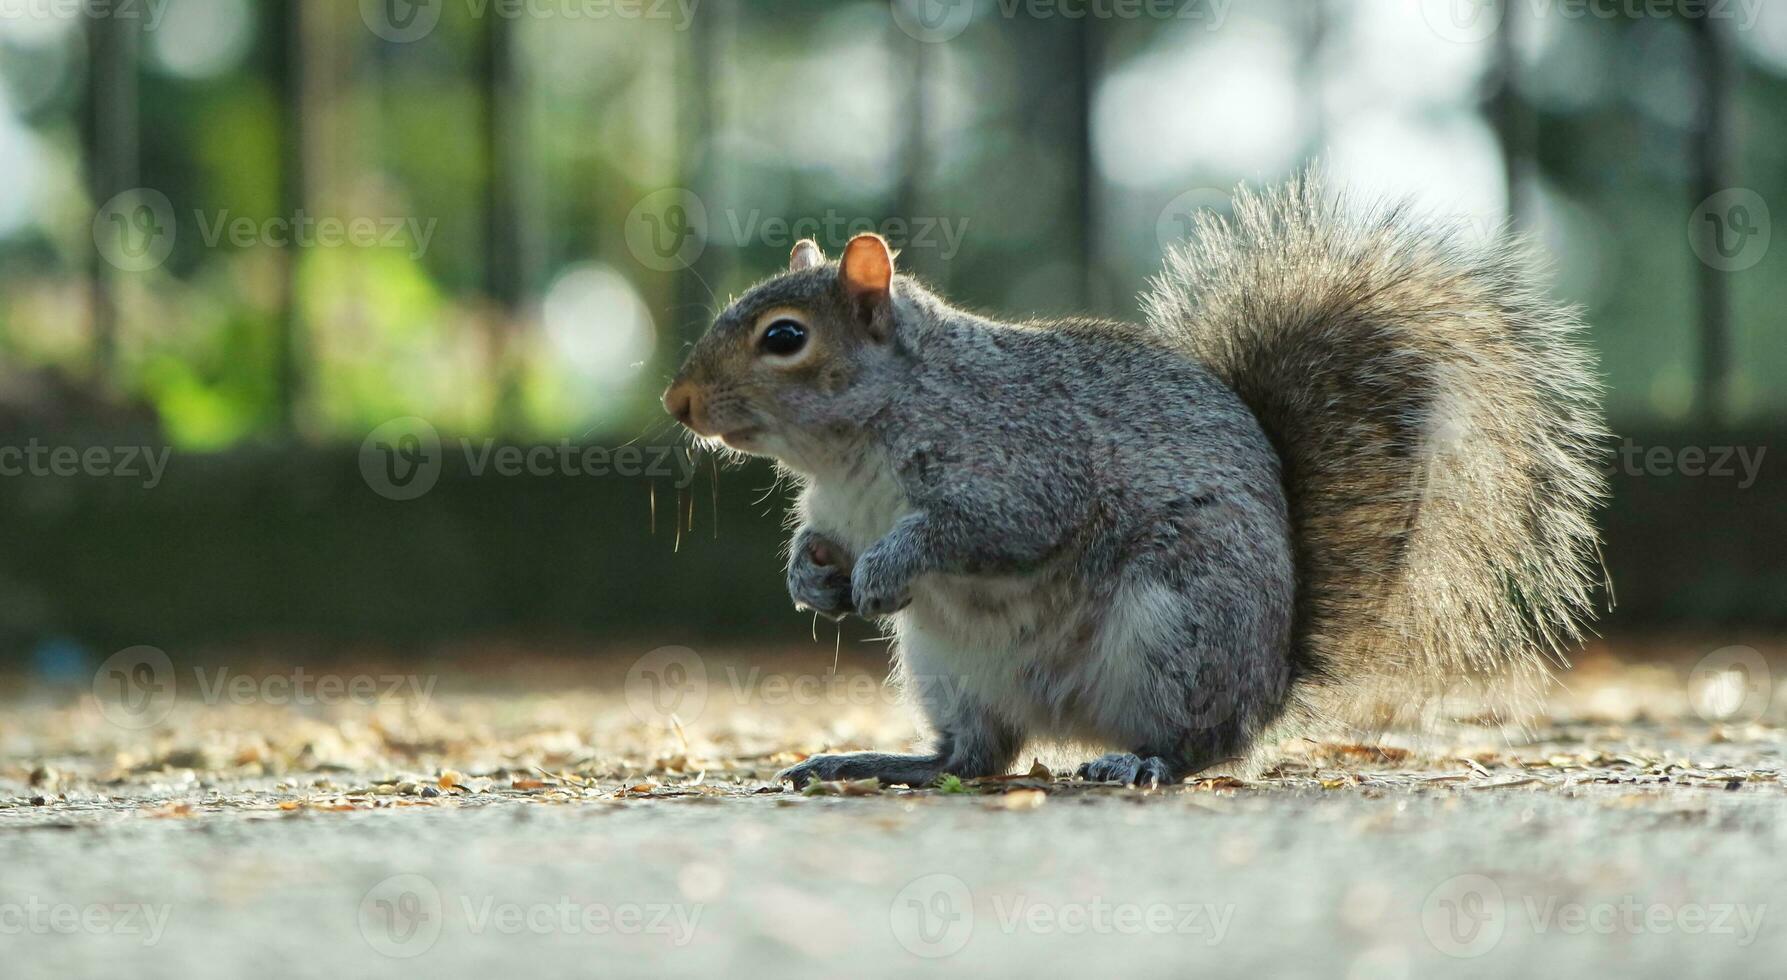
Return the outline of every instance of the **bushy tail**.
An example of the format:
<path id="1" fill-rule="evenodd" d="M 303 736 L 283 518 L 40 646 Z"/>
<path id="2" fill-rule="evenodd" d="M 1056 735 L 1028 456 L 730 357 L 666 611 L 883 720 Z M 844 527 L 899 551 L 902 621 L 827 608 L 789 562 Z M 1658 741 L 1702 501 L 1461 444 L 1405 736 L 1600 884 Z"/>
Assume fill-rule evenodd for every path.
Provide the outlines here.
<path id="1" fill-rule="evenodd" d="M 1577 316 L 1540 296 L 1529 256 L 1513 242 L 1472 245 L 1454 228 L 1417 221 L 1404 204 L 1359 211 L 1328 197 L 1312 175 L 1263 196 L 1241 191 L 1231 219 L 1206 217 L 1188 242 L 1173 250 L 1145 302 L 1147 317 L 1233 388 L 1257 416 L 1280 454 L 1294 528 L 1299 591 L 1293 715 L 1365 723 L 1386 721 L 1385 706 L 1410 708 L 1459 683 L 1499 679 L 1493 690 L 1530 696 L 1580 637 L 1598 579 L 1598 537 L 1591 513 L 1606 491 L 1598 462 L 1605 443 L 1597 374 Z"/>

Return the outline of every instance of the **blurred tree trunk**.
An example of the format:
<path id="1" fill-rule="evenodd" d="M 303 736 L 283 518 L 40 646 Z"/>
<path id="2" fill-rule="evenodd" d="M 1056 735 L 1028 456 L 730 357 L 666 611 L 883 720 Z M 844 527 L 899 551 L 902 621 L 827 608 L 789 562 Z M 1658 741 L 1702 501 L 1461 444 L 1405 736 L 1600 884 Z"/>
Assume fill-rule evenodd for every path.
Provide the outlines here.
<path id="1" fill-rule="evenodd" d="M 1066 126 L 1072 149 L 1074 198 L 1071 202 L 1073 261 L 1081 274 L 1079 307 L 1089 313 L 1106 311 L 1109 306 L 1106 285 L 1100 269 L 1099 227 L 1097 214 L 1099 177 L 1094 156 L 1092 127 L 1093 102 L 1103 54 L 1101 21 L 1093 16 L 1076 21 L 1066 20 L 1071 32 L 1068 65 L 1071 91 Z"/>
<path id="2" fill-rule="evenodd" d="M 932 109 L 930 74 L 935 70 L 934 45 L 912 39 L 894 27 L 888 34 L 897 46 L 905 48 L 907 72 L 904 103 L 905 127 L 894 214 L 910 226 L 928 207 L 925 192 L 930 167 L 929 138 L 934 116 Z M 947 288 L 946 263 L 937 255 L 929 268 L 922 270 L 941 287 Z"/>
<path id="3" fill-rule="evenodd" d="M 1696 125 L 1690 135 L 1693 166 L 1692 208 L 1721 191 L 1732 187 L 1734 150 L 1731 120 L 1735 93 L 1734 77 L 1737 70 L 1730 45 L 1718 17 L 1702 16 L 1687 21 L 1694 33 L 1699 86 Z M 1703 423 L 1716 428 L 1727 421 L 1731 374 L 1730 273 L 1698 258 L 1695 267 L 1698 286 L 1699 314 L 1699 346 L 1698 413 Z M 1694 220 L 1694 235 L 1716 234 L 1712 223 Z M 1702 248 L 1697 254 L 1714 254 Z"/>
<path id="4" fill-rule="evenodd" d="M 308 17 L 304 0 L 274 0 L 271 35 L 273 78 L 279 109 L 279 140 L 278 213 L 289 220 L 303 211 L 307 198 L 305 155 L 306 149 L 307 100 L 305 88 Z M 278 297 L 275 315 L 274 380 L 276 421 L 279 434 L 287 439 L 297 437 L 299 409 L 306 387 L 303 375 L 304 343 L 300 296 L 302 263 L 295 240 L 289 240 L 278 249 Z"/>
<path id="5" fill-rule="evenodd" d="M 516 180 L 523 166 L 526 127 L 515 58 L 513 18 L 489 14 L 481 19 L 479 71 L 482 100 L 481 131 L 485 165 L 483 196 L 484 252 L 483 286 L 487 302 L 488 349 L 494 373 L 493 423 L 498 434 L 516 436 L 525 424 L 520 374 L 526 350 L 520 333 L 524 328 L 520 311 L 523 288 L 523 267 L 520 206 Z"/>
<path id="6" fill-rule="evenodd" d="M 707 244 L 693 261 L 675 272 L 674 338 L 682 340 L 701 335 L 717 310 L 718 295 L 734 246 L 716 247 L 714 239 L 723 222 L 720 205 L 724 204 L 718 169 L 713 166 L 720 134 L 719 88 L 733 44 L 737 12 L 734 0 L 709 0 L 688 27 L 689 37 L 679 45 L 678 70 L 679 114 L 678 151 L 680 162 L 677 184 L 700 199 L 708 210 Z"/>
<path id="7" fill-rule="evenodd" d="M 1520 229 L 1530 217 L 1529 181 L 1536 144 L 1533 116 L 1518 94 L 1515 79 L 1520 68 L 1517 44 L 1522 4 L 1514 0 L 1503 0 L 1503 14 L 1495 38 L 1491 105 L 1490 110 L 1502 150 L 1507 200 L 1507 217 L 1512 227 Z"/>
<path id="8" fill-rule="evenodd" d="M 87 78 L 82 116 L 83 153 L 91 206 L 97 211 L 116 195 L 136 187 L 139 179 L 139 115 L 137 74 L 140 42 L 139 19 L 98 8 L 88 9 L 84 23 L 87 54 Z M 116 357 L 117 309 L 112 291 L 114 271 L 97 247 L 90 253 L 88 269 L 91 339 L 91 369 L 94 381 L 102 388 L 112 385 Z"/>

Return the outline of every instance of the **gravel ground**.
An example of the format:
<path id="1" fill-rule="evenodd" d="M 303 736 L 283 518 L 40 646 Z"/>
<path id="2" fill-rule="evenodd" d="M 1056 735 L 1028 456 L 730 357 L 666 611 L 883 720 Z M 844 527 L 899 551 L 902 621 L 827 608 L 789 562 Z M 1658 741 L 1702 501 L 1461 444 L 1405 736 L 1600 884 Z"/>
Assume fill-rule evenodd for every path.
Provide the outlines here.
<path id="1" fill-rule="evenodd" d="M 1302 740 L 1279 746 L 1267 771 L 1244 780 L 1220 773 L 1151 794 L 1066 780 L 1072 757 L 1046 758 L 1027 775 L 922 791 L 843 785 L 801 795 L 767 781 L 777 768 L 821 748 L 889 747 L 915 734 L 910 718 L 867 672 L 831 673 L 830 649 L 822 657 L 656 653 L 631 666 L 401 674 L 389 671 L 223 675 L 181 668 L 166 703 L 25 687 L 7 704 L 0 727 L 0 934 L 7 977 L 479 976 L 517 968 L 544 975 L 706 975 L 775 969 L 780 975 L 1029 974 L 1399 977 L 1437 975 L 1772 975 L 1787 961 L 1786 717 L 1773 677 L 1787 678 L 1778 662 L 1738 650 L 1667 666 L 1634 666 L 1602 649 L 1585 658 L 1526 742 L 1456 719 L 1419 738 L 1395 734 L 1372 746 Z M 673 722 L 655 714 L 653 684 L 670 677 L 686 695 Z"/>

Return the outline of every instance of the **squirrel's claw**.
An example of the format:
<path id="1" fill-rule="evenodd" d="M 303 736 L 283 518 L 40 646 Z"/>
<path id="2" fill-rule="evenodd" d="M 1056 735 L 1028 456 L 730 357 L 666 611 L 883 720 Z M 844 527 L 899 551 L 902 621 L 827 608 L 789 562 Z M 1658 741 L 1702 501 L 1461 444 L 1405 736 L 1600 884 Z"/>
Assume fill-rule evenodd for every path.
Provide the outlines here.
<path id="1" fill-rule="evenodd" d="M 1112 782 L 1152 789 L 1178 782 L 1165 760 L 1159 757 L 1142 758 L 1132 753 L 1111 753 L 1080 766 L 1076 774 L 1079 778 L 1094 782 Z"/>
<path id="2" fill-rule="evenodd" d="M 804 601 L 796 600 L 795 609 L 800 612 L 809 612 L 834 622 L 841 622 L 854 611 L 848 607 L 848 601 L 847 596 L 844 600 L 846 606 L 839 608 L 824 608 L 810 604 Z"/>

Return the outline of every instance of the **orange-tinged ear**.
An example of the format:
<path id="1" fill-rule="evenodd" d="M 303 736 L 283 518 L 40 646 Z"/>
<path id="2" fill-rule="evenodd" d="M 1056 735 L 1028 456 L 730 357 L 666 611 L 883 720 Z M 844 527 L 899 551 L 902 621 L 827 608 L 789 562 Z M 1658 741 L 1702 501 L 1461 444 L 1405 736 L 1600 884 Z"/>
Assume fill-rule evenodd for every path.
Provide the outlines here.
<path id="1" fill-rule="evenodd" d="M 803 271 L 820 266 L 825 262 L 825 256 L 815 241 L 811 239 L 804 239 L 796 243 L 791 253 L 789 270 L 795 272 Z"/>
<path id="2" fill-rule="evenodd" d="M 890 331 L 892 315 L 890 300 L 891 281 L 893 274 L 893 256 L 885 240 L 873 233 L 864 233 L 853 238 L 846 247 L 841 260 L 840 280 L 853 309 L 878 340 L 885 340 Z"/>

